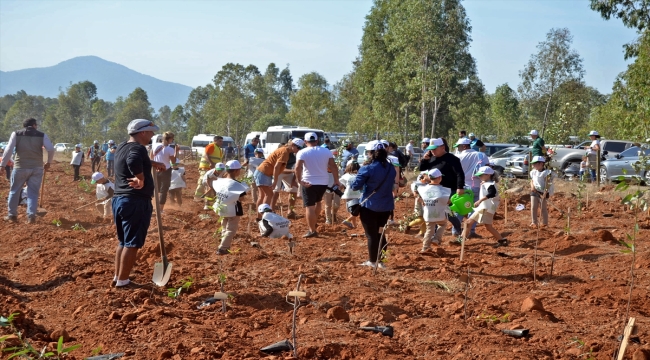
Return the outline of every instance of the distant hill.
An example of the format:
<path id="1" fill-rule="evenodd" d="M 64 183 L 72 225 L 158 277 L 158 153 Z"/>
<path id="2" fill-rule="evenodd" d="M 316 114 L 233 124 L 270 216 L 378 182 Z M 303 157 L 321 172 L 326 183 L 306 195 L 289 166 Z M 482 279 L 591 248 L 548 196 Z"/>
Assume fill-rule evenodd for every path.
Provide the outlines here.
<path id="1" fill-rule="evenodd" d="M 177 105 L 184 105 L 192 88 L 185 85 L 164 81 L 137 72 L 119 64 L 105 60 L 95 56 L 83 56 L 64 61 L 54 66 L 42 68 L 35 68 L 4 72 L 0 70 L 0 96 L 12 94 L 24 89 L 29 95 L 40 95 L 46 97 L 57 97 L 59 93 L 59 88 L 65 90 L 70 84 L 88 80 L 96 85 L 99 98 L 113 102 L 120 96 L 126 98 L 135 88 L 140 87 L 146 91 L 150 102 L 156 111 L 162 106 L 167 105 L 172 109 Z"/>

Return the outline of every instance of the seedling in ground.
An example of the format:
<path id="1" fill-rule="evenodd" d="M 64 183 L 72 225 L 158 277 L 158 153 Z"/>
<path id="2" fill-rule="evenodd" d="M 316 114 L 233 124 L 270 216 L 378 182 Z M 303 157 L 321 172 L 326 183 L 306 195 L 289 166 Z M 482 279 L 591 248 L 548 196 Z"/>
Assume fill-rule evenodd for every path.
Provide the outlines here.
<path id="1" fill-rule="evenodd" d="M 490 315 L 482 314 L 477 316 L 476 320 L 479 321 L 483 321 L 493 323 L 506 323 L 510 321 L 509 319 L 510 315 L 511 314 L 507 313 L 499 317 L 499 316 L 495 315 Z"/>
<path id="2" fill-rule="evenodd" d="M 63 345 L 63 336 L 59 337 L 57 344 L 56 352 L 46 352 L 44 347 L 41 351 L 37 350 L 22 337 L 22 332 L 15 327 L 13 323 L 15 317 L 19 315 L 19 313 L 13 313 L 7 318 L 0 316 L 0 327 L 8 327 L 18 339 L 19 345 L 3 349 L 2 352 L 12 353 L 7 359 L 18 358 L 36 359 L 49 358 L 63 359 L 67 357 L 67 354 L 82 346 L 80 344 L 75 345 L 65 348 Z M 4 343 L 11 335 L 0 336 L 0 344 Z"/>
<path id="3" fill-rule="evenodd" d="M 424 283 L 428 285 L 431 285 L 447 292 L 451 292 L 451 288 L 444 282 L 442 281 L 433 280 L 429 281 L 425 281 Z"/>
<path id="4" fill-rule="evenodd" d="M 193 277 L 189 277 L 179 283 L 178 287 L 174 288 L 169 288 L 167 289 L 168 293 L 168 297 L 175 299 L 176 299 L 180 296 L 182 291 L 188 292 L 187 291 L 192 285 L 194 281 Z"/>
<path id="5" fill-rule="evenodd" d="M 585 344 L 585 342 L 576 337 L 574 337 L 569 344 L 571 344 L 575 343 L 578 349 L 580 349 L 584 348 Z M 589 360 L 595 360 L 595 359 L 592 354 L 594 350 L 590 349 L 589 352 L 585 353 L 579 355 L 579 357 L 586 356 L 584 355 L 588 356 L 584 359 Z"/>
<path id="6" fill-rule="evenodd" d="M 51 223 L 56 226 L 59 227 L 63 224 L 62 223 L 59 219 L 53 219 Z"/>
<path id="7" fill-rule="evenodd" d="M 81 224 L 77 223 L 76 223 L 70 228 L 75 231 L 81 231 L 85 232 L 86 230 Z"/>

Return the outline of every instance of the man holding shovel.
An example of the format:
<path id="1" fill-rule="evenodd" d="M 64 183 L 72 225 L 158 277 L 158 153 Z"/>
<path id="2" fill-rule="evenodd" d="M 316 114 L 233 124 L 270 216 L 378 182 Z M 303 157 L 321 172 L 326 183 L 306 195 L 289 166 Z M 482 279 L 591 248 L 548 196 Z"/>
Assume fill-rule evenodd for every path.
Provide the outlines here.
<path id="1" fill-rule="evenodd" d="M 17 222 L 17 210 L 20 199 L 21 191 L 25 183 L 27 186 L 27 224 L 35 223 L 40 190 L 45 170 L 49 169 L 50 164 L 53 158 L 55 150 L 50 140 L 46 134 L 37 130 L 37 121 L 32 118 L 24 120 L 23 125 L 25 129 L 13 132 L 5 149 L 4 155 L 0 164 L 0 168 L 4 168 L 10 160 L 15 147 L 16 154 L 14 167 L 11 177 L 11 185 L 8 200 L 8 214 L 3 220 L 13 222 Z M 43 147 L 48 153 L 48 161 L 43 165 Z"/>
<path id="2" fill-rule="evenodd" d="M 130 284 L 129 275 L 135 263 L 138 250 L 143 247 L 152 216 L 152 205 L 151 201 L 154 194 L 154 183 L 151 170 L 152 166 L 158 171 L 165 171 L 166 165 L 150 160 L 145 146 L 149 143 L 155 132 L 160 130 L 153 122 L 143 119 L 137 119 L 130 122 L 127 128 L 129 135 L 129 140 L 118 145 L 115 154 L 115 189 L 112 201 L 113 212 L 119 244 L 116 250 L 115 267 L 115 276 L 112 284 L 117 288 L 128 288 Z"/>

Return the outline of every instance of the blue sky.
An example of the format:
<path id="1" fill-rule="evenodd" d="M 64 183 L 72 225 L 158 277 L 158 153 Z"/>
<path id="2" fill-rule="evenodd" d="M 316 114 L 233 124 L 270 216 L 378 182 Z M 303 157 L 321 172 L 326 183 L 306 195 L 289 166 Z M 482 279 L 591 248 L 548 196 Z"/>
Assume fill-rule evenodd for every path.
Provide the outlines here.
<path id="1" fill-rule="evenodd" d="M 367 0 L 307 1 L 154 1 L 73 1 L 1 0 L 0 5 L 0 70 L 7 71 L 36 67 L 47 67 L 77 56 L 94 55 L 166 81 L 172 81 L 194 87 L 208 83 L 226 62 L 257 65 L 262 71 L 271 62 L 282 68 L 289 64 L 294 80 L 307 72 L 318 71 L 332 84 L 352 69 L 351 63 L 357 55 L 365 18 L 373 3 Z M 490 93 L 499 85 L 507 82 L 514 89 L 519 82 L 518 74 L 552 27 L 568 27 L 574 36 L 574 47 L 584 59 L 585 82 L 608 94 L 616 75 L 627 68 L 623 58 L 622 45 L 635 39 L 635 32 L 624 27 L 618 19 L 606 21 L 597 13 L 589 9 L 588 0 L 465 0 L 464 5 L 473 28 L 471 52 L 476 59 L 480 77 Z"/>

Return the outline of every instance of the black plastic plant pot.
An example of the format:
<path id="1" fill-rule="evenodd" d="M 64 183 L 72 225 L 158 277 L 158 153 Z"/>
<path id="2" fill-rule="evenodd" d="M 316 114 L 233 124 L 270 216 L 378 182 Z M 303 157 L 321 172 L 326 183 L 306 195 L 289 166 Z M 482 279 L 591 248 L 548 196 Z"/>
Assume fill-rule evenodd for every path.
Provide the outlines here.
<path id="1" fill-rule="evenodd" d="M 502 332 L 507 335 L 515 337 L 525 337 L 529 335 L 529 330 L 527 329 L 523 329 L 509 330 L 503 329 Z"/>
<path id="2" fill-rule="evenodd" d="M 290 341 L 285 339 L 285 340 L 280 341 L 260 349 L 261 352 L 268 353 L 275 353 L 280 352 L 289 351 L 293 350 L 293 347 Z"/>
<path id="3" fill-rule="evenodd" d="M 393 327 L 391 326 L 376 326 L 374 327 L 361 327 L 362 330 L 375 332 L 380 333 L 385 336 L 391 337 L 392 339 L 393 335 Z"/>

